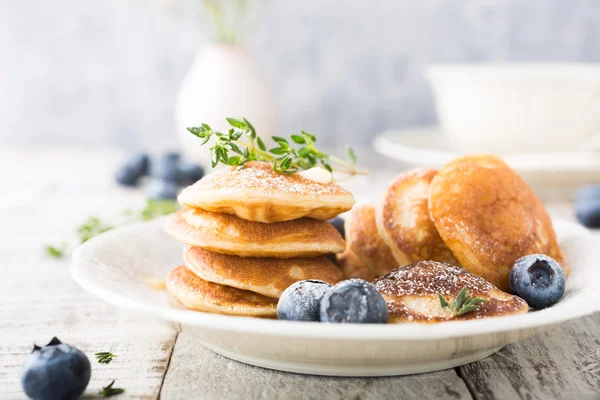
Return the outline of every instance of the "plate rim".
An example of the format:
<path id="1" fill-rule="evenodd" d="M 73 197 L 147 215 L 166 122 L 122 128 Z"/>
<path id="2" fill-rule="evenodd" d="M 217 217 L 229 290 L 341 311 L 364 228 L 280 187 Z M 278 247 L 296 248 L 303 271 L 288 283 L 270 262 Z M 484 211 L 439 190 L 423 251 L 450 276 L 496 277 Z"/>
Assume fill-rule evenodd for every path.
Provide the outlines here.
<path id="1" fill-rule="evenodd" d="M 586 290 L 580 295 L 578 308 L 568 315 L 564 313 L 549 313 L 546 309 L 525 314 L 477 320 L 458 321 L 436 324 L 407 323 L 403 324 L 334 324 L 314 322 L 283 321 L 250 317 L 221 315 L 175 308 L 165 305 L 157 305 L 145 302 L 99 284 L 85 274 L 85 264 L 95 262 L 86 256 L 86 252 L 115 236 L 127 234 L 142 228 L 147 229 L 152 225 L 164 225 L 165 217 L 152 221 L 135 223 L 109 231 L 90 240 L 78 247 L 73 255 L 70 271 L 72 278 L 85 290 L 105 301 L 116 306 L 176 323 L 209 329 L 272 336 L 286 336 L 298 338 L 313 338 L 343 340 L 412 340 L 416 341 L 448 339 L 514 331 L 559 324 L 600 310 L 600 285 L 591 284 L 588 288 L 597 290 Z M 566 224 L 575 230 L 577 236 L 593 242 L 600 241 L 584 228 L 575 223 L 560 219 L 553 218 L 553 223 Z"/>
<path id="2" fill-rule="evenodd" d="M 372 145 L 377 152 L 389 158 L 415 165 L 421 165 L 425 162 L 429 165 L 441 166 L 462 155 L 461 153 L 450 149 L 441 150 L 424 148 L 402 143 L 392 139 L 400 136 L 415 137 L 419 135 L 442 136 L 442 128 L 434 123 L 428 125 L 412 126 L 396 129 L 389 129 L 381 132 L 374 137 Z M 587 158 L 596 160 L 598 153 L 593 151 L 573 151 L 569 152 L 512 153 L 500 156 L 511 166 L 522 173 L 590 173 L 600 173 L 600 162 L 584 164 L 583 161 Z M 541 161 L 552 159 L 551 163 Z"/>

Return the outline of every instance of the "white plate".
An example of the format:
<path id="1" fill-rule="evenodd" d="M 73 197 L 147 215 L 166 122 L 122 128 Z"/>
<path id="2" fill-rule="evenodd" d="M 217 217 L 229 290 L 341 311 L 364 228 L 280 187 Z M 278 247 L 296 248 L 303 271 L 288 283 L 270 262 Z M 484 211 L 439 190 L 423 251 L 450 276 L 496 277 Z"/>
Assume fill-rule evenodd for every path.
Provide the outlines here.
<path id="1" fill-rule="evenodd" d="M 600 310 L 597 294 L 600 290 L 600 270 L 597 266 L 600 255 L 600 241 L 575 224 L 555 220 L 555 225 L 561 244 L 572 269 L 567 285 L 567 291 L 561 302 L 551 308 L 522 315 L 482 320 L 453 322 L 430 325 L 416 324 L 378 325 L 325 324 L 227 316 L 185 310 L 178 306 L 166 292 L 153 290 L 146 283 L 149 278 L 164 278 L 173 267 L 182 264 L 182 246 L 166 235 L 163 230 L 164 219 L 131 225 L 108 232 L 87 242 L 75 252 L 71 272 L 74 279 L 84 288 L 108 302 L 120 307 L 149 314 L 171 323 L 178 329 L 193 333 L 210 349 L 232 359 L 267 368 L 300 373 L 347 376 L 380 376 L 418 373 L 454 367 L 489 356 L 504 346 L 546 330 L 555 324 Z"/>
<path id="2" fill-rule="evenodd" d="M 386 131 L 376 136 L 373 143 L 374 148 L 380 153 L 394 159 L 413 165 L 436 167 L 440 167 L 449 162 L 460 155 L 451 145 L 446 137 L 437 126 L 428 126 Z M 572 184 L 574 179 L 581 183 L 592 182 L 600 182 L 600 150 L 590 149 L 586 151 L 525 153 L 506 154 L 502 156 L 505 161 L 520 173 L 530 178 L 549 178 L 554 185 L 559 181 L 567 181 Z"/>

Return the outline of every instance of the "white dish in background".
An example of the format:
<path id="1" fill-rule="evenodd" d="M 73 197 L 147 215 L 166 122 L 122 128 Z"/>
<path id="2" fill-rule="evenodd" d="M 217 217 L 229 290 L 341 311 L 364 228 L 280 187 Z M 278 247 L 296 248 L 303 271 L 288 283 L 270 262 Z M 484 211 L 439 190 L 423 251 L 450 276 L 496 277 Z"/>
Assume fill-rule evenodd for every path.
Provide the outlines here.
<path id="1" fill-rule="evenodd" d="M 440 123 L 455 148 L 465 152 L 491 152 L 499 154 L 523 152 L 546 152 L 572 150 L 585 146 L 592 137 L 600 133 L 600 64 L 544 63 L 490 64 L 435 65 L 428 68 L 427 75 L 433 91 Z"/>
<path id="2" fill-rule="evenodd" d="M 541 153 L 509 153 L 501 156 L 512 168 L 530 180 L 547 180 L 555 185 L 565 181 L 571 184 L 581 184 L 593 182 L 600 182 L 600 149 L 591 149 L 587 151 L 572 151 Z M 376 136 L 373 143 L 375 150 L 388 157 L 413 165 L 425 166 L 439 168 L 462 154 L 454 150 L 446 135 L 436 126 L 425 126 L 386 131 Z"/>
<path id="3" fill-rule="evenodd" d="M 164 218 L 156 221 L 131 225 L 108 232 L 85 243 L 75 252 L 71 269 L 72 276 L 83 288 L 110 303 L 130 310 L 148 314 L 168 322 L 177 329 L 194 334 L 210 349 L 232 359 L 267 368 L 309 374 L 347 376 L 380 376 L 418 373 L 454 367 L 487 357 L 506 345 L 542 332 L 559 323 L 599 310 L 600 270 L 596 265 L 600 256 L 600 242 L 578 225 L 566 222 L 554 221 L 560 243 L 571 266 L 572 272 L 567 283 L 567 291 L 561 302 L 549 309 L 513 316 L 473 321 L 463 321 L 429 325 L 418 324 L 376 325 L 308 323 L 228 316 L 191 311 L 179 307 L 166 292 L 153 290 L 146 283 L 148 279 L 165 277 L 172 268 L 182 263 L 182 246 L 163 232 Z"/>

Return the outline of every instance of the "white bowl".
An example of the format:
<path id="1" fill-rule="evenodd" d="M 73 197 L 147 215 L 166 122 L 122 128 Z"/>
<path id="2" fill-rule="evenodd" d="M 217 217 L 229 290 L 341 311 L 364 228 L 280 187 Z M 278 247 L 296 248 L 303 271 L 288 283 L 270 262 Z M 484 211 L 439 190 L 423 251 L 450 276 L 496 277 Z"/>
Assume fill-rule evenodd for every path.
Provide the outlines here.
<path id="1" fill-rule="evenodd" d="M 579 148 L 600 132 L 600 64 L 570 64 L 535 63 L 525 64 L 436 65 L 430 67 L 427 74 L 433 90 L 438 116 L 443 129 L 456 149 L 462 153 L 475 152 L 489 152 L 498 154 L 524 152 L 564 151 Z"/>
<path id="2" fill-rule="evenodd" d="M 170 323 L 177 329 L 193 333 L 210 349 L 232 359 L 267 368 L 300 373 L 346 376 L 380 376 L 418 373 L 454 367 L 486 357 L 506 345 L 544 331 L 561 322 L 591 313 L 600 308 L 598 299 L 600 270 L 596 265 L 600 256 L 600 242 L 576 224 L 554 221 L 561 243 L 572 268 L 565 296 L 558 304 L 548 309 L 515 316 L 429 325 L 419 324 L 359 325 L 298 322 L 227 316 L 186 310 L 176 304 L 166 292 L 151 289 L 146 283 L 149 278 L 164 278 L 173 267 L 182 263 L 182 246 L 163 232 L 164 219 L 156 221 L 131 225 L 108 232 L 87 242 L 76 251 L 71 269 L 72 277 L 86 290 L 117 306 L 152 315 Z"/>

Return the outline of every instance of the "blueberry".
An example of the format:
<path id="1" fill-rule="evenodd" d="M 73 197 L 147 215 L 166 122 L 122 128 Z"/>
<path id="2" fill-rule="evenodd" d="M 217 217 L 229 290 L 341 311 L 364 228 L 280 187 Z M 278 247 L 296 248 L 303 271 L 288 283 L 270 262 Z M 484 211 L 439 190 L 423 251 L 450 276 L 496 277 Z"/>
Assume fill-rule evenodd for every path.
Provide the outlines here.
<path id="1" fill-rule="evenodd" d="M 137 186 L 139 182 L 140 175 L 136 171 L 134 167 L 126 164 L 119 168 L 115 174 L 115 180 L 120 184 L 124 186 Z"/>
<path id="2" fill-rule="evenodd" d="M 600 185 L 589 185 L 584 187 L 579 192 L 575 204 L 576 214 L 579 221 L 585 226 L 591 228 L 600 228 Z"/>
<path id="3" fill-rule="evenodd" d="M 170 199 L 175 200 L 179 194 L 180 188 L 177 183 L 171 181 L 167 181 L 159 179 L 153 179 L 150 183 L 148 187 L 147 193 L 147 197 L 152 200 L 165 200 Z"/>
<path id="4" fill-rule="evenodd" d="M 565 276 L 562 268 L 554 259 L 542 254 L 535 254 L 522 257 L 516 261 L 511 270 L 509 280 L 510 285 L 512 292 L 526 301 L 531 308 L 540 309 L 546 308 L 556 303 L 564 293 L 565 289 Z"/>
<path id="5" fill-rule="evenodd" d="M 149 171 L 150 161 L 149 156 L 145 153 L 139 152 L 134 154 L 127 160 L 126 164 L 132 167 L 138 176 L 141 177 L 148 175 Z"/>
<path id="6" fill-rule="evenodd" d="M 182 163 L 179 167 L 179 182 L 183 185 L 189 185 L 193 184 L 204 177 L 204 169 L 200 166 L 196 164 L 190 163 Z"/>
<path id="7" fill-rule="evenodd" d="M 320 304 L 321 300 L 325 294 L 332 286 L 325 282 L 317 280 L 303 280 L 295 283 L 288 287 L 282 294 L 278 302 L 277 309 L 277 313 L 278 319 L 284 320 L 307 321 L 319 321 Z"/>
<path id="8" fill-rule="evenodd" d="M 90 362 L 84 353 L 77 349 L 61 342 L 55 337 L 44 347 L 35 346 L 32 352 L 23 364 L 21 382 L 23 389 L 28 396 L 35 400 L 76 399 L 84 392 L 90 380 L 91 374 Z"/>
<path id="9" fill-rule="evenodd" d="M 385 301 L 381 295 L 373 285 L 361 279 L 350 279 L 336 284 L 331 290 L 326 293 L 321 302 L 320 309 L 320 322 L 347 323 L 387 323 L 387 310 Z"/>
<path id="10" fill-rule="evenodd" d="M 345 238 L 345 229 L 344 224 L 345 222 L 343 218 L 339 217 L 335 217 L 335 218 L 329 220 L 328 222 L 336 228 L 340 233 L 343 238 Z"/>
<path id="11" fill-rule="evenodd" d="M 179 176 L 180 158 L 179 154 L 175 153 L 164 153 L 159 159 L 152 163 L 151 168 L 150 174 L 152 178 L 156 178 L 165 181 L 178 182 L 180 178 Z"/>

